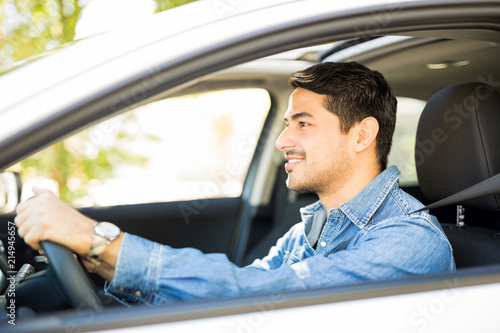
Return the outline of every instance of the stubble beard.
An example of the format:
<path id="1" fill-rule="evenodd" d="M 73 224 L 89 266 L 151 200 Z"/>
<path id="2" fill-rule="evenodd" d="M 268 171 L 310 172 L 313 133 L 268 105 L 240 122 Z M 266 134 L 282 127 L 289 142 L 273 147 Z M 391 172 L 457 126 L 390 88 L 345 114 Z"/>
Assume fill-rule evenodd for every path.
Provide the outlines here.
<path id="1" fill-rule="evenodd" d="M 336 192 L 345 185 L 352 175 L 353 169 L 353 163 L 346 153 L 346 150 L 341 148 L 336 154 L 337 156 L 334 160 L 329 163 L 321 161 L 302 169 L 302 175 L 296 175 L 295 180 L 293 177 L 294 170 L 287 171 L 288 177 L 286 181 L 286 184 L 289 189 L 298 192 L 313 192 L 320 196 L 323 194 L 331 194 Z M 302 162 L 303 164 L 307 161 L 306 156 Z"/>

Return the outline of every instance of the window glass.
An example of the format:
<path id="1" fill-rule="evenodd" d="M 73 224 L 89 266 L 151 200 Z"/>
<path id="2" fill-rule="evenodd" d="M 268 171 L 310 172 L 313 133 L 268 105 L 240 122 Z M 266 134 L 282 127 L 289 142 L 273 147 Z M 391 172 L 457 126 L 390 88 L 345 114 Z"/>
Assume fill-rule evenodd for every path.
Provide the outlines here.
<path id="1" fill-rule="evenodd" d="M 389 159 L 389 165 L 397 165 L 401 173 L 400 182 L 400 186 L 414 186 L 418 184 L 414 155 L 416 136 L 416 132 L 419 118 L 426 103 L 425 101 L 410 98 L 398 97 L 398 110 L 396 126 L 393 139 L 393 143 Z"/>
<path id="2" fill-rule="evenodd" d="M 49 147 L 16 165 L 13 169 L 21 172 L 23 179 L 23 200 L 32 195 L 31 189 L 33 185 L 51 189 L 65 201 L 77 207 L 143 203 L 219 197 L 232 197 L 241 195 L 243 183 L 261 131 L 271 104 L 269 94 L 264 89 L 235 89 L 182 96 L 154 102 L 103 122 Z"/>

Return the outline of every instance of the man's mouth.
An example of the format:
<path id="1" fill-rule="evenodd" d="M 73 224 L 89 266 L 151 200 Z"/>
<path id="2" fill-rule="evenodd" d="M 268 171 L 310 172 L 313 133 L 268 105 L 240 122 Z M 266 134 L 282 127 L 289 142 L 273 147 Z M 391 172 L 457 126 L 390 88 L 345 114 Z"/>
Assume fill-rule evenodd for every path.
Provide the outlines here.
<path id="1" fill-rule="evenodd" d="M 286 156 L 286 159 L 289 161 L 285 164 L 285 168 L 288 172 L 289 171 L 294 167 L 296 166 L 304 160 L 304 157 L 300 156 Z"/>

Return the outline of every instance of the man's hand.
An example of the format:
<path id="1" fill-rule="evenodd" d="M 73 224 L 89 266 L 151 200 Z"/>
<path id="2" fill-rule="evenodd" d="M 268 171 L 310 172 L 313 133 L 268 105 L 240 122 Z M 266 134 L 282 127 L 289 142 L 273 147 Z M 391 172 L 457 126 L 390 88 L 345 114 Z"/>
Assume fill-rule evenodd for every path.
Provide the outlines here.
<path id="1" fill-rule="evenodd" d="M 18 233 L 25 241 L 29 245 L 36 250 L 41 249 L 40 242 L 48 240 L 65 246 L 77 254 L 84 257 L 88 254 L 91 245 L 94 221 L 78 212 L 76 209 L 60 200 L 50 191 L 34 187 L 33 190 L 35 196 L 25 202 L 18 205 L 15 223 L 18 228 Z"/>

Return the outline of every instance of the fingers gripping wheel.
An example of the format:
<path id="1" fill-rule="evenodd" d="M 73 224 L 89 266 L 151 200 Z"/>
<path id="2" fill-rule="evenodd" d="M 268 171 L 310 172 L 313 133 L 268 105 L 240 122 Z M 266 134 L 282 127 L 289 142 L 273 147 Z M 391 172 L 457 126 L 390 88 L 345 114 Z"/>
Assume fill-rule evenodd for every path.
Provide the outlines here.
<path id="1" fill-rule="evenodd" d="M 75 259 L 71 251 L 62 245 L 46 241 L 41 243 L 42 248 L 54 270 L 58 280 L 62 287 L 63 291 L 74 308 L 80 308 L 91 309 L 97 311 L 101 310 L 103 306 L 98 294 L 97 290 L 94 285 L 88 277 L 84 269 Z"/>

